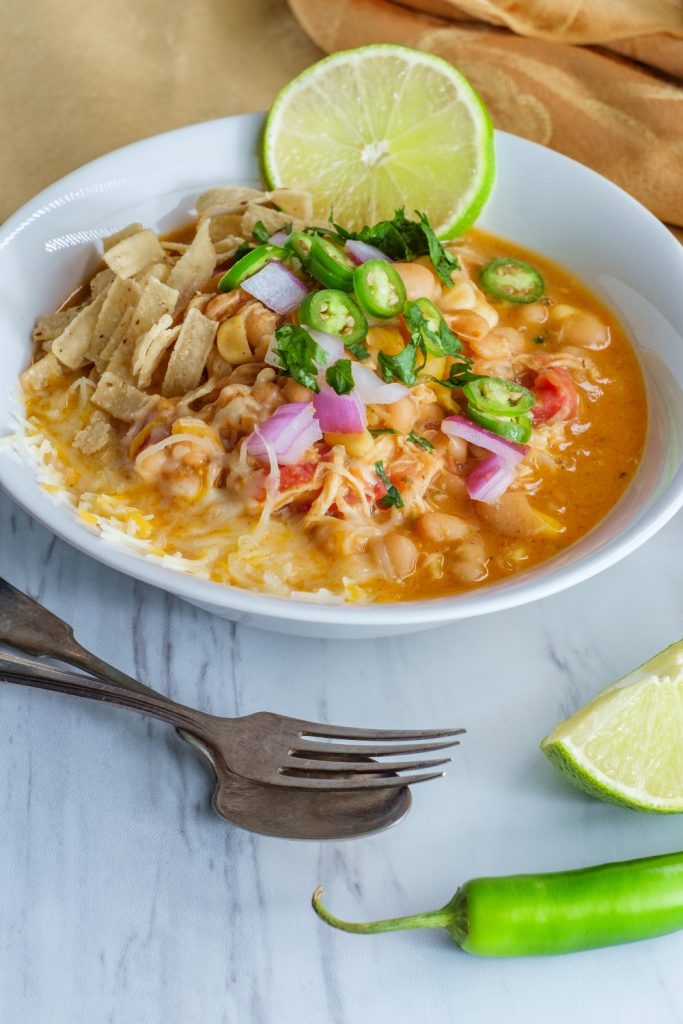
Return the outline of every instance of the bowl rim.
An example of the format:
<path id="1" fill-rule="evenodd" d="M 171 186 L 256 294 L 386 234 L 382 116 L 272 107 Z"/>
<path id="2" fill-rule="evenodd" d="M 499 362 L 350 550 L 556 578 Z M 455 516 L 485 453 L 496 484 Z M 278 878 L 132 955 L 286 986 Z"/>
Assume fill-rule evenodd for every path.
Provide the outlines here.
<path id="1" fill-rule="evenodd" d="M 252 617 L 281 621 L 296 619 L 319 625 L 368 627 L 430 626 L 516 607 L 550 596 L 599 574 L 637 549 L 667 523 L 683 505 L 683 468 L 682 464 L 645 513 L 595 551 L 589 552 L 577 561 L 533 580 L 526 573 L 482 588 L 442 597 L 398 602 L 339 603 L 318 601 L 314 598 L 277 596 L 205 579 L 154 562 L 111 543 L 71 514 L 70 506 L 53 501 L 34 478 L 27 487 L 8 481 L 8 460 L 0 457 L 0 485 L 19 506 L 62 540 L 105 565 L 216 612 L 231 613 L 233 619 Z M 165 140 L 178 140 L 199 130 L 213 131 L 237 122 L 254 127 L 266 117 L 263 113 L 247 113 L 191 124 L 141 139 L 102 155 L 68 173 L 27 201 L 0 226 L 0 251 L 35 217 L 36 207 L 44 206 L 59 193 L 79 188 L 81 176 L 94 174 L 114 156 L 124 159 Z M 683 273 L 683 246 L 654 215 L 620 187 L 579 162 L 529 140 L 496 130 L 496 140 L 544 152 L 544 159 L 571 166 L 571 171 L 618 195 L 620 201 L 631 206 L 658 236 L 663 255 L 679 262 Z M 539 564 L 547 567 L 554 559 Z"/>

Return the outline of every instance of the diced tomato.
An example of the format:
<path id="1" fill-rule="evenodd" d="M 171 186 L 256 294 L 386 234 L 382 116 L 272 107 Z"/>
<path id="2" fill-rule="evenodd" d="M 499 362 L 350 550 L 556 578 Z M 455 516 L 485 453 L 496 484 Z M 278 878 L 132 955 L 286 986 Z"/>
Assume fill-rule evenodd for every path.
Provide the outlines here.
<path id="1" fill-rule="evenodd" d="M 376 505 L 387 493 L 387 488 L 383 481 L 379 481 L 373 486 L 372 497 Z"/>
<path id="2" fill-rule="evenodd" d="M 554 420 L 570 420 L 576 417 L 578 409 L 578 395 L 576 387 L 571 377 L 565 368 L 556 366 L 550 366 L 536 377 L 533 388 L 536 398 L 536 402 L 531 411 L 532 420 L 535 424 Z"/>
<path id="3" fill-rule="evenodd" d="M 279 489 L 281 493 L 293 487 L 310 482 L 315 474 L 316 464 L 311 462 L 297 464 L 280 467 L 280 478 Z"/>

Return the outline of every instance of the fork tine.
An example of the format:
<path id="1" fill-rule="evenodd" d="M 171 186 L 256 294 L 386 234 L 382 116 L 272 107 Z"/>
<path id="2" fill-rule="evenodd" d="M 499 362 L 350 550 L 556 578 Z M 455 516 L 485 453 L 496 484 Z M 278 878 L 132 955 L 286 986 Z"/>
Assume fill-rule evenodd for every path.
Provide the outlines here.
<path id="1" fill-rule="evenodd" d="M 299 721 L 299 734 L 302 738 L 313 737 L 323 738 L 376 741 L 381 740 L 424 740 L 435 739 L 462 734 L 466 731 L 462 728 L 446 729 L 416 730 L 387 730 L 346 727 L 327 724 Z"/>
<path id="2" fill-rule="evenodd" d="M 311 790 L 326 790 L 351 791 L 401 787 L 442 777 L 446 774 L 442 771 L 426 773 L 415 776 L 398 776 L 394 775 L 369 779 L 356 778 L 346 779 L 338 777 L 327 779 L 312 778 L 301 776 L 279 775 L 276 784 L 284 787 Z"/>
<path id="3" fill-rule="evenodd" d="M 290 748 L 290 756 L 306 756 L 320 754 L 349 755 L 371 757 L 391 756 L 418 753 L 426 753 L 449 748 L 460 744 L 460 740 L 452 740 L 448 742 L 441 742 L 395 745 L 367 745 L 324 743 L 316 743 L 304 740 L 299 746 Z"/>
<path id="4" fill-rule="evenodd" d="M 308 773 L 351 772 L 363 773 L 390 772 L 397 772 L 431 768 L 450 763 L 451 758 L 445 758 L 413 761 L 386 762 L 382 763 L 370 761 L 329 761 L 313 759 L 305 759 L 290 761 L 287 766 L 280 769 L 278 773 L 289 777 L 298 778 Z"/>

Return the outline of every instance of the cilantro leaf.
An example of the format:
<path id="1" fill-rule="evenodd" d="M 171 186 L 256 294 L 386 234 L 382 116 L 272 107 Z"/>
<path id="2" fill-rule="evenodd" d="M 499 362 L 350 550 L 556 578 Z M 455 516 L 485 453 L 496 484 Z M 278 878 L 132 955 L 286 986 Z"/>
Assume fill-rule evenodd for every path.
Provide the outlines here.
<path id="1" fill-rule="evenodd" d="M 425 214 L 415 210 L 419 218 L 419 222 L 427 242 L 429 255 L 437 274 L 444 285 L 452 287 L 452 271 L 459 268 L 459 263 L 456 257 L 445 249 L 437 238 Z"/>
<path id="2" fill-rule="evenodd" d="M 248 241 L 243 241 L 239 246 L 236 251 L 232 259 L 233 265 L 237 262 L 244 256 L 251 251 L 253 247 Z"/>
<path id="3" fill-rule="evenodd" d="M 262 221 L 258 220 L 254 225 L 252 232 L 252 238 L 260 244 L 266 244 L 268 241 L 270 236 L 268 231 Z"/>
<path id="4" fill-rule="evenodd" d="M 471 372 L 472 360 L 466 357 L 461 356 L 459 361 L 451 365 L 448 379 L 441 379 L 434 377 L 430 377 L 434 382 L 448 388 L 460 388 L 469 382 L 480 379 L 482 375 L 476 374 Z"/>
<path id="5" fill-rule="evenodd" d="M 411 430 L 407 437 L 408 440 L 422 447 L 425 451 L 430 452 L 433 450 L 433 446 L 429 440 L 422 436 Z"/>
<path id="6" fill-rule="evenodd" d="M 387 488 L 386 494 L 376 503 L 382 508 L 387 509 L 393 507 L 400 508 L 404 508 L 404 503 L 400 493 L 396 487 L 392 483 L 385 471 L 382 460 L 375 463 L 375 470 L 380 480 Z"/>
<path id="7" fill-rule="evenodd" d="M 462 345 L 459 340 L 448 327 L 444 319 L 438 311 L 434 310 L 438 317 L 437 323 L 426 316 L 421 305 L 422 300 L 410 300 L 405 303 L 403 315 L 411 332 L 412 343 L 421 349 L 425 348 L 433 354 L 456 356 L 460 354 Z"/>
<path id="8" fill-rule="evenodd" d="M 385 382 L 390 383 L 395 379 L 409 386 L 415 385 L 417 378 L 417 362 L 418 348 L 413 342 L 406 345 L 397 355 L 390 355 L 380 350 L 378 356 L 378 364 Z"/>
<path id="9" fill-rule="evenodd" d="M 425 214 L 415 210 L 419 219 L 415 221 L 406 217 L 404 209 L 399 208 L 392 219 L 379 222 L 373 226 L 365 226 L 358 232 L 352 232 L 335 223 L 330 213 L 330 221 L 339 240 L 357 239 L 378 248 L 393 260 L 411 261 L 422 255 L 428 254 L 441 281 L 448 286 L 452 285 L 451 272 L 459 267 L 458 258 L 446 251 L 438 240 Z"/>
<path id="10" fill-rule="evenodd" d="M 273 350 L 280 364 L 280 371 L 316 393 L 320 390 L 317 379 L 320 366 L 324 366 L 328 360 L 327 352 L 316 343 L 309 333 L 301 327 L 290 324 L 283 324 L 275 330 L 275 338 L 279 346 Z"/>
<path id="11" fill-rule="evenodd" d="M 408 261 L 428 252 L 428 246 L 420 224 L 407 218 L 403 208 L 396 211 L 392 220 L 381 221 L 373 226 L 365 226 L 358 232 L 348 231 L 333 221 L 330 221 L 340 238 L 344 240 L 357 239 L 375 246 L 392 259 Z"/>
<path id="12" fill-rule="evenodd" d="M 392 428 L 369 428 L 369 433 L 374 437 L 385 435 L 394 435 L 398 434 L 398 431 Z"/>
<path id="13" fill-rule="evenodd" d="M 351 367 L 351 361 L 348 359 L 340 359 L 326 370 L 325 378 L 328 385 L 333 388 L 338 395 L 347 395 L 354 389 L 354 382 Z"/>
<path id="14" fill-rule="evenodd" d="M 371 355 L 365 344 L 361 340 L 353 341 L 342 338 L 345 346 L 351 353 L 354 357 L 360 361 L 367 359 Z"/>

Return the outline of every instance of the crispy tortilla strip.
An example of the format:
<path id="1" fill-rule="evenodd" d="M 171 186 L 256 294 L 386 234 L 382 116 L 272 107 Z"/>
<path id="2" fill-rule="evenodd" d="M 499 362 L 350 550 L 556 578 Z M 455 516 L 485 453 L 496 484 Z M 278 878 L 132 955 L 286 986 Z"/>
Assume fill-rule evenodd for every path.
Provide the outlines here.
<path id="1" fill-rule="evenodd" d="M 137 339 L 132 360 L 132 372 L 137 378 L 138 386 L 143 389 L 149 387 L 154 372 L 161 361 L 164 353 L 177 338 L 180 331 L 180 326 L 172 327 L 172 317 L 166 314 L 143 335 Z"/>
<path id="2" fill-rule="evenodd" d="M 199 195 L 196 206 L 197 212 L 201 215 L 214 208 L 231 209 L 236 209 L 247 206 L 249 202 L 262 202 L 267 193 L 257 189 L 241 186 L 226 186 L 212 188 Z"/>
<path id="3" fill-rule="evenodd" d="M 95 410 L 88 425 L 76 434 L 73 443 L 78 450 L 87 455 L 97 453 L 107 444 L 114 434 L 112 426 L 106 416 L 101 412 Z"/>
<path id="4" fill-rule="evenodd" d="M 310 223 L 313 216 L 313 207 L 312 198 L 309 192 L 302 190 L 290 188 L 279 188 L 270 193 L 270 201 L 291 218 Z"/>
<path id="5" fill-rule="evenodd" d="M 53 353 L 48 353 L 30 366 L 20 376 L 20 380 L 22 387 L 25 391 L 30 390 L 39 390 L 46 386 L 51 381 L 62 376 L 62 367 L 59 361 Z"/>
<path id="6" fill-rule="evenodd" d="M 107 365 L 107 371 L 119 377 L 130 385 L 135 383 L 135 377 L 132 370 L 132 362 L 135 345 L 134 339 L 127 335 L 121 342 L 113 353 Z"/>
<path id="7" fill-rule="evenodd" d="M 108 267 L 119 276 L 125 278 L 131 277 L 154 262 L 164 261 L 164 253 L 158 238 L 152 231 L 145 229 L 129 236 L 114 245 L 104 253 L 104 260 Z"/>
<path id="8" fill-rule="evenodd" d="M 179 298 L 179 292 L 174 288 L 161 282 L 157 278 L 151 277 L 145 283 L 136 307 L 128 334 L 134 340 L 146 332 L 166 314 L 173 314 Z"/>
<path id="9" fill-rule="evenodd" d="M 241 232 L 245 238 L 251 236 L 256 223 L 261 221 L 270 235 L 291 223 L 294 230 L 298 230 L 305 226 L 304 222 L 300 221 L 292 216 L 270 208 L 258 205 L 249 205 L 241 220 Z"/>
<path id="10" fill-rule="evenodd" d="M 147 410 L 150 405 L 156 401 L 155 396 L 150 396 L 124 381 L 114 373 L 107 371 L 102 376 L 91 399 L 94 404 L 116 418 L 128 422 L 133 422 Z"/>
<path id="11" fill-rule="evenodd" d="M 94 298 L 111 285 L 115 279 L 115 274 L 109 268 L 105 268 L 97 273 L 90 281 L 90 289 L 91 297 Z"/>
<path id="12" fill-rule="evenodd" d="M 175 256 L 179 254 L 182 254 L 187 251 L 191 246 L 187 243 L 172 241 L 162 240 L 161 243 L 164 250 L 167 256 Z"/>
<path id="13" fill-rule="evenodd" d="M 234 255 L 242 241 L 241 237 L 232 235 L 229 235 L 213 243 L 218 256 L 229 257 Z"/>
<path id="14" fill-rule="evenodd" d="M 142 223 L 131 223 L 118 231 L 111 234 L 103 239 L 103 248 L 105 252 L 112 248 L 120 242 L 140 232 L 144 229 Z"/>
<path id="15" fill-rule="evenodd" d="M 97 362 L 99 357 L 107 345 L 113 333 L 127 309 L 135 307 L 140 297 L 141 289 L 134 281 L 117 277 L 112 284 L 105 299 L 97 319 L 90 345 L 86 354 L 88 360 Z"/>
<path id="16" fill-rule="evenodd" d="M 69 323 L 61 334 L 53 341 L 52 351 L 62 363 L 74 370 L 87 362 L 86 354 L 92 342 L 93 335 L 99 314 L 108 293 L 106 289 L 97 296 L 93 302 L 81 309 L 78 313 Z"/>
<path id="17" fill-rule="evenodd" d="M 143 284 L 147 282 L 152 276 L 163 283 L 167 283 L 171 270 L 171 265 L 167 263 L 153 263 L 144 270 L 135 275 L 135 280 Z"/>
<path id="18" fill-rule="evenodd" d="M 210 226 L 209 231 L 212 242 L 217 243 L 223 239 L 229 237 L 238 237 L 238 245 L 243 240 L 241 234 L 241 225 L 243 213 L 245 208 L 241 207 L 238 210 L 226 212 L 218 212 L 214 214 L 207 214 L 201 223 L 208 221 Z"/>
<path id="19" fill-rule="evenodd" d="M 177 289 L 179 293 L 177 308 L 182 309 L 190 299 L 211 276 L 216 262 L 216 253 L 210 238 L 208 221 L 202 221 L 189 248 L 181 257 L 172 269 L 168 279 L 168 287 Z"/>
<path id="20" fill-rule="evenodd" d="M 162 386 L 162 395 L 169 397 L 182 394 L 197 387 L 198 385 L 218 327 L 218 323 L 205 317 L 198 309 L 192 308 L 188 312 L 170 358 Z"/>
<path id="21" fill-rule="evenodd" d="M 105 370 L 114 354 L 127 337 L 135 310 L 132 306 L 125 310 L 118 324 L 112 332 L 109 339 L 102 350 L 95 358 L 95 364 L 98 371 L 101 372 Z"/>
<path id="22" fill-rule="evenodd" d="M 79 311 L 79 307 L 75 307 L 38 317 L 33 333 L 33 339 L 35 343 L 43 345 L 46 349 L 52 346 L 48 345 L 64 331 L 71 321 L 75 318 Z"/>

